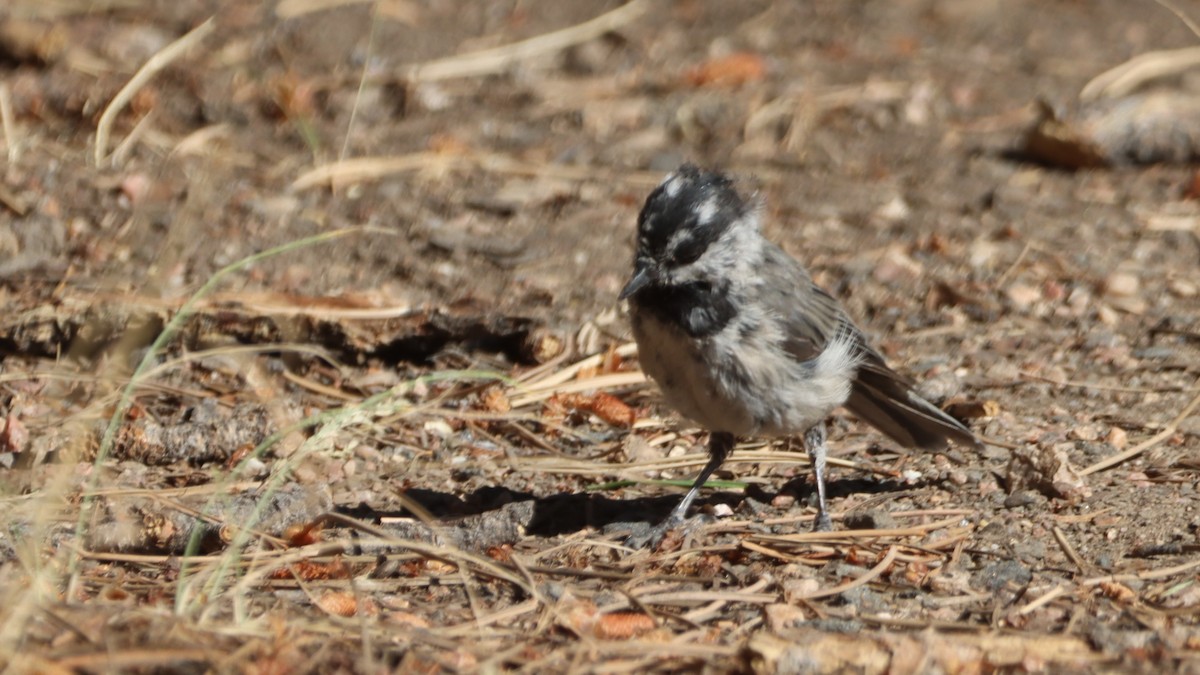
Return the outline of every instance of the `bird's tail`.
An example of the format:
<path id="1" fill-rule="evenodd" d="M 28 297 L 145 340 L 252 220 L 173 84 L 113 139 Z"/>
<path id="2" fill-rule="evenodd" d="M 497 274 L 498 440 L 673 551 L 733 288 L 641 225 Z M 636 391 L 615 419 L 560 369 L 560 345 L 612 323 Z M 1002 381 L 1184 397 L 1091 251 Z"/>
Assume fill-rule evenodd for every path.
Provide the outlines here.
<path id="1" fill-rule="evenodd" d="M 948 441 L 980 449 L 981 444 L 968 428 L 914 392 L 910 383 L 882 363 L 869 363 L 860 368 L 849 398 L 845 405 L 854 415 L 867 422 L 903 446 L 932 450 L 944 449 Z"/>

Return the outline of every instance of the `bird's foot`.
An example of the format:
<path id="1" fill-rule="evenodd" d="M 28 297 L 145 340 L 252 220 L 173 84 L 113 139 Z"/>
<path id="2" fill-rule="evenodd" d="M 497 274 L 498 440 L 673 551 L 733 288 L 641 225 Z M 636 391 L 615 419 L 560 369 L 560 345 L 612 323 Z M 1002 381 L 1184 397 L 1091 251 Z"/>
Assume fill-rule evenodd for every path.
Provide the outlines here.
<path id="1" fill-rule="evenodd" d="M 818 513 L 818 516 L 814 519 L 813 532 L 828 532 L 833 530 L 833 526 L 832 521 L 828 513 L 823 510 Z"/>
<path id="2" fill-rule="evenodd" d="M 655 550 L 664 539 L 668 533 L 677 528 L 682 528 L 686 537 L 697 527 L 711 522 L 712 518 L 706 515 L 698 515 L 691 518 L 683 517 L 673 513 L 658 524 L 652 526 L 647 523 L 635 523 L 634 531 L 625 539 L 625 545 L 631 548 Z"/>

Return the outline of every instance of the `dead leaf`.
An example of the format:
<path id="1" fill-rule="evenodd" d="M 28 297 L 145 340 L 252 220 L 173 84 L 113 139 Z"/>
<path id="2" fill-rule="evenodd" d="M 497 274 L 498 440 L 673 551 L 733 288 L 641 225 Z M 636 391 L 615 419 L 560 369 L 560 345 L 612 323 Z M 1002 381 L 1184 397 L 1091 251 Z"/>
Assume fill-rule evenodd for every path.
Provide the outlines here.
<path id="1" fill-rule="evenodd" d="M 345 617 L 351 617 L 361 613 L 371 616 L 378 613 L 378 606 L 368 598 L 357 598 L 352 594 L 341 591 L 330 591 L 318 598 L 315 603 L 321 610 L 333 615 Z"/>
<path id="2" fill-rule="evenodd" d="M 765 78 L 767 71 L 767 64 L 761 56 L 748 52 L 736 52 L 725 56 L 711 59 L 689 70 L 685 76 L 685 81 L 692 86 L 699 87 L 713 86 L 726 87 L 737 87 L 752 82 L 760 81 Z"/>
<path id="3" fill-rule="evenodd" d="M 1091 492 L 1084 479 L 1070 463 L 1068 452 L 1074 445 L 1070 443 L 1061 443 L 1048 448 L 1028 446 L 1014 450 L 1006 474 L 1010 494 L 1023 489 L 1034 489 L 1052 498 L 1063 498 L 1075 501 L 1090 496 Z"/>
<path id="4" fill-rule="evenodd" d="M 494 386 L 490 386 L 483 392 L 481 401 L 483 409 L 489 412 L 502 413 L 507 413 L 512 409 L 511 402 L 508 397 L 500 387 Z"/>
<path id="5" fill-rule="evenodd" d="M 1133 601 L 1136 597 L 1136 593 L 1128 587 L 1118 582 L 1107 581 L 1099 583 L 1099 587 L 1106 596 L 1113 600 L 1123 604 L 1127 604 Z"/>
<path id="6" fill-rule="evenodd" d="M 640 612 L 615 612 L 601 616 L 593 625 L 592 634 L 599 639 L 612 640 L 621 640 L 630 639 L 651 631 L 656 627 L 653 618 Z"/>
<path id="7" fill-rule="evenodd" d="M 555 394 L 546 401 L 546 414 L 550 416 L 558 416 L 570 410 L 592 413 L 610 425 L 624 428 L 631 427 L 636 417 L 634 409 L 610 394 L 601 392 L 588 396 L 580 394 L 566 393 Z"/>
<path id="8" fill-rule="evenodd" d="M 25 426 L 12 411 L 10 411 L 0 432 L 0 451 L 8 452 L 16 454 L 22 452 L 28 444 L 29 434 Z"/>

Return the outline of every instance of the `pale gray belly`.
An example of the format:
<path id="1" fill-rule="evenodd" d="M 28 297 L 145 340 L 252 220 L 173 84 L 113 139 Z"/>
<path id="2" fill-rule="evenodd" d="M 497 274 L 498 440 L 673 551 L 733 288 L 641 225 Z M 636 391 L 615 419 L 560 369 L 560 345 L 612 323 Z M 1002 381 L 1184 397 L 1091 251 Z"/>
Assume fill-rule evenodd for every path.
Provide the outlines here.
<path id="1" fill-rule="evenodd" d="M 753 433 L 756 427 L 753 412 L 736 397 L 730 395 L 730 388 L 719 373 L 724 369 L 719 363 L 722 357 L 708 344 L 712 340 L 693 340 L 679 332 L 666 328 L 653 317 L 644 316 L 635 318 L 633 325 L 635 338 L 639 346 L 639 358 L 642 368 L 659 386 L 668 404 L 686 417 L 713 431 L 723 431 L 741 435 Z"/>
<path id="2" fill-rule="evenodd" d="M 709 338 L 692 339 L 679 330 L 664 324 L 647 312 L 634 312 L 632 324 L 642 368 L 660 387 L 667 402 L 679 412 L 710 430 L 743 435 L 786 435 L 803 432 L 824 418 L 834 408 L 844 402 L 849 393 L 849 382 L 844 373 L 837 373 L 841 382 L 828 391 L 828 384 L 814 371 L 813 362 L 797 362 L 771 356 L 782 351 L 756 341 L 755 335 L 739 342 L 735 325 Z"/>

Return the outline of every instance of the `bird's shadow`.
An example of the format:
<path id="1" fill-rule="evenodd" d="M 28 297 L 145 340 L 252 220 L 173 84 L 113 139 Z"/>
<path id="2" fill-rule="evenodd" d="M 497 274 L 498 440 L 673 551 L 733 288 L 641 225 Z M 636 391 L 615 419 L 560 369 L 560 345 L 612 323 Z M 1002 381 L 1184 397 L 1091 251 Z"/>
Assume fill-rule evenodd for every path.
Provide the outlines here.
<path id="1" fill-rule="evenodd" d="M 594 492 L 562 493 L 541 497 L 500 487 L 485 487 L 463 495 L 420 489 L 409 489 L 404 493 L 437 520 L 454 521 L 495 511 L 515 502 L 533 502 L 532 514 L 521 525 L 526 534 L 541 537 L 566 535 L 589 529 L 619 531 L 628 527 L 642 527 L 662 522 L 682 499 L 683 491 L 657 496 L 616 498 Z M 792 496 L 800 503 L 815 503 L 815 485 L 809 483 L 806 475 L 785 482 L 777 492 L 771 492 L 752 484 L 742 491 L 704 490 L 692 511 L 704 511 L 721 503 L 736 511 L 747 499 L 768 504 L 780 496 Z M 921 486 L 892 480 L 848 479 L 827 483 L 827 495 L 832 498 L 866 494 L 882 494 L 906 491 Z M 382 518 L 412 516 L 408 511 L 382 510 L 365 505 L 342 507 L 337 512 L 362 520 L 377 521 Z"/>

